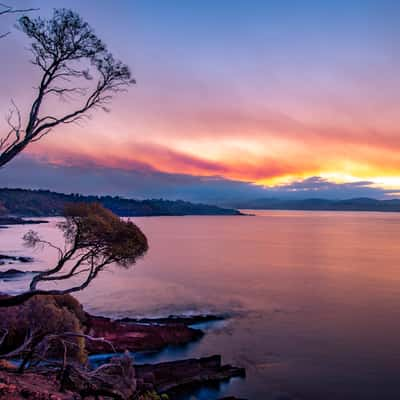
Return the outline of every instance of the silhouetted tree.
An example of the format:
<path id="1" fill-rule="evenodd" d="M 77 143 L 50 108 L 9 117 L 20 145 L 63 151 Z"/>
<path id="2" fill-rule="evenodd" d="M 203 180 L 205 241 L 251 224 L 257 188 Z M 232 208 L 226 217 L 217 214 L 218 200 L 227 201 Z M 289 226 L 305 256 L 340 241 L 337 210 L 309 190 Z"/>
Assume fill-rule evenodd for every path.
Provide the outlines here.
<path id="1" fill-rule="evenodd" d="M 51 19 L 33 18 L 24 16 L 19 19 L 19 25 L 21 29 L 32 41 L 30 48 L 33 55 L 32 62 L 41 72 L 41 78 L 37 89 L 37 93 L 28 114 L 27 121 L 23 122 L 22 114 L 16 105 L 12 100 L 12 109 L 7 119 L 9 130 L 0 140 L 0 167 L 4 166 L 30 144 L 39 140 L 57 126 L 76 122 L 86 116 L 90 110 L 98 108 L 108 111 L 107 107 L 114 93 L 126 90 L 128 86 L 134 83 L 128 66 L 117 60 L 107 50 L 105 45 L 95 34 L 92 28 L 75 12 L 65 9 L 56 9 Z M 80 105 L 67 111 L 61 115 L 48 115 L 42 111 L 50 96 L 55 96 L 61 99 L 70 99 L 76 96 L 82 100 Z"/>
<path id="2" fill-rule="evenodd" d="M 20 9 L 1 3 L 0 4 L 0 17 L 9 14 L 17 14 L 24 13 L 32 11 L 33 11 L 37 10 L 33 8 Z M 3 32 L 5 33 L 0 33 L 0 39 L 3 38 L 9 34 L 11 32 Z"/>
<path id="3" fill-rule="evenodd" d="M 24 237 L 24 241 L 30 247 L 47 246 L 56 250 L 58 254 L 58 261 L 54 267 L 38 273 L 31 280 L 29 290 L 17 295 L 0 297 L 0 307 L 7 307 L 21 304 L 32 297 L 38 295 L 63 295 L 79 291 L 85 288 L 96 278 L 99 273 L 112 264 L 128 267 L 136 262 L 137 258 L 141 257 L 148 249 L 147 239 L 140 229 L 132 222 L 123 220 L 97 203 L 77 203 L 66 207 L 65 214 L 65 221 L 58 224 L 64 235 L 65 241 L 65 247 L 61 248 L 40 237 L 37 232 L 29 231 Z M 74 283 L 64 289 L 38 288 L 38 285 L 53 282 L 70 280 Z"/>

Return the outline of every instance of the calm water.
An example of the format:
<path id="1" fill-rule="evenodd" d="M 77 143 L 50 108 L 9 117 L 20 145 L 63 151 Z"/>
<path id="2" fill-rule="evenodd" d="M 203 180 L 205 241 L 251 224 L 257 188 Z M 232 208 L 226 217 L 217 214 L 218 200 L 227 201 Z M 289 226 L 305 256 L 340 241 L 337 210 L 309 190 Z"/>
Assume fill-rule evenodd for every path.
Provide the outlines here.
<path id="1" fill-rule="evenodd" d="M 224 361 L 247 367 L 247 380 L 235 380 L 217 390 L 210 389 L 192 397 L 210 399 L 232 394 L 250 399 L 266 399 L 276 397 L 278 393 L 288 393 L 300 399 L 400 399 L 400 246 L 400 214 L 384 213 L 359 213 L 274 211 L 260 212 L 254 217 L 180 217 L 136 218 L 135 222 L 143 229 L 150 241 L 150 252 L 131 271 L 117 268 L 105 273 L 79 297 L 90 312 L 112 316 L 162 316 L 173 314 L 205 312 L 227 313 L 233 316 L 225 322 L 207 326 L 208 334 L 199 342 L 184 348 L 167 350 L 152 357 L 154 361 L 191 356 L 203 356 L 220 353 Z M 0 251 L 28 255 L 32 252 L 22 247 L 20 237 L 30 228 L 18 226 L 0 232 Z M 53 219 L 49 225 L 33 226 L 47 238 L 56 242 L 61 240 Z M 51 262 L 54 255 L 38 251 L 33 254 L 37 261 L 27 268 L 38 269 Z M 0 290 L 17 291 L 25 285 L 24 281 L 0 283 Z"/>

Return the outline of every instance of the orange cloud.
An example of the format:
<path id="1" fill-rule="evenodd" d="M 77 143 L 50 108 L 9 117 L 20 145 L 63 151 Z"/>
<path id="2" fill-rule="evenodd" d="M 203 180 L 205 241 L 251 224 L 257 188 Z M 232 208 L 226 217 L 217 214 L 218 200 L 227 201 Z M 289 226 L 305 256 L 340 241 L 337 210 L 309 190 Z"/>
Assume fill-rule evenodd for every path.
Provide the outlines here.
<path id="1" fill-rule="evenodd" d="M 244 98 L 241 102 L 238 96 L 207 96 L 204 89 L 200 95 L 193 91 L 169 97 L 166 93 L 117 99 L 111 114 L 96 114 L 96 118 L 86 123 L 83 127 L 69 126 L 51 134 L 41 142 L 29 148 L 29 152 L 37 156 L 44 156 L 59 164 L 80 164 L 90 163 L 94 165 L 143 170 L 149 169 L 167 172 L 207 176 L 217 176 L 262 184 L 273 184 L 317 175 L 333 177 L 341 181 L 363 179 L 375 181 L 379 184 L 400 175 L 400 135 L 398 131 L 399 119 L 393 108 L 382 109 L 383 103 L 367 98 L 356 105 L 350 101 L 342 103 L 343 97 L 335 100 L 328 97 L 319 103 L 306 96 L 298 97 L 298 104 L 287 99 L 285 104 L 274 99 Z"/>

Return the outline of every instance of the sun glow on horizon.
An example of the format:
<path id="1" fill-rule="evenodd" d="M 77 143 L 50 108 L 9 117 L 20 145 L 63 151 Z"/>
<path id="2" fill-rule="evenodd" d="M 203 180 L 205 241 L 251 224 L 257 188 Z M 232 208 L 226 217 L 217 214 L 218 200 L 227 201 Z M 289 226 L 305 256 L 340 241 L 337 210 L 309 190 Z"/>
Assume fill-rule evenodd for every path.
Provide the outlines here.
<path id="1" fill-rule="evenodd" d="M 343 6 L 335 1 L 329 12 L 330 22 L 324 31 L 318 28 L 327 6 L 316 2 L 311 9 L 299 9 L 297 14 L 290 17 L 292 30 L 287 29 L 287 8 L 278 4 L 275 9 L 266 2 L 259 2 L 257 14 L 252 7 L 222 9 L 224 15 L 233 15 L 216 23 L 206 7 L 197 4 L 197 12 L 182 18 L 176 18 L 185 9 L 173 6 L 165 8 L 162 14 L 154 15 L 154 8 L 142 2 L 119 5 L 127 12 L 120 12 L 120 23 L 110 26 L 99 8 L 95 10 L 84 3 L 75 2 L 77 9 L 102 34 L 102 26 L 109 26 L 104 38 L 112 52 L 132 68 L 137 85 L 126 93 L 119 93 L 111 103 L 111 113 L 93 112 L 91 120 L 58 129 L 27 149 L 28 154 L 53 164 L 102 169 L 111 168 L 127 171 L 154 171 L 162 173 L 201 177 L 216 177 L 268 187 L 278 187 L 315 177 L 338 184 L 362 184 L 387 191 L 400 191 L 399 76 L 400 52 L 396 52 L 400 30 L 395 15 L 375 4 L 381 12 L 373 12 L 367 7 L 355 6 L 351 20 L 343 20 Z M 5 85 L 0 94 L 0 106 L 6 111 L 9 107 L 9 99 L 13 97 L 24 112 L 34 94 L 33 84 L 38 80 L 25 49 L 28 42 L 20 32 L 14 32 L 2 44 L 12 56 L 13 69 L 2 63 L 0 70 Z M 52 98 L 46 106 L 46 111 L 69 105 Z M 246 16 L 243 21 L 253 21 L 238 30 L 236 19 Z M 126 37 L 130 44 L 129 48 L 121 42 L 120 37 Z M 48 2 L 42 9 L 49 11 L 53 6 Z M 174 24 L 164 24 L 167 15 Z"/>

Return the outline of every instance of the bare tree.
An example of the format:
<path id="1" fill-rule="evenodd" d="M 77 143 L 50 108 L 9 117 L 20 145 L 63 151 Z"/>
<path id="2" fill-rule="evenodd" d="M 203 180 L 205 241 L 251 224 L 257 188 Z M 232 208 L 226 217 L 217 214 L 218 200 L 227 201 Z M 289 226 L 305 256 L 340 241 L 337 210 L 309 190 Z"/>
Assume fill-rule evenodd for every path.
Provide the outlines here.
<path id="1" fill-rule="evenodd" d="M 35 275 L 30 282 L 29 290 L 17 295 L 0 297 L 0 307 L 7 307 L 19 305 L 36 295 L 59 295 L 68 294 L 79 291 L 85 288 L 96 278 L 99 273 L 112 264 L 116 264 L 127 267 L 135 263 L 148 249 L 148 245 L 146 237 L 136 225 L 129 221 L 124 221 L 110 211 L 95 203 L 76 203 L 67 207 L 65 213 L 65 221 L 58 225 L 63 232 L 65 239 L 65 245 L 63 249 L 41 238 L 35 231 L 29 231 L 24 237 L 26 244 L 33 247 L 46 246 L 53 248 L 58 254 L 58 260 L 55 266 Z M 68 287 L 64 289 L 38 288 L 38 284 L 71 280 Z"/>
<path id="2" fill-rule="evenodd" d="M 21 9 L 15 8 L 11 6 L 1 3 L 0 4 L 0 16 L 4 16 L 8 14 L 17 14 L 29 12 L 34 11 L 38 10 L 37 9 L 31 8 Z M 0 33 L 0 39 L 5 37 L 11 32 L 3 32 L 5 33 Z"/>
<path id="3" fill-rule="evenodd" d="M 57 126 L 76 122 L 86 116 L 92 110 L 98 108 L 108 111 L 108 105 L 114 94 L 125 90 L 136 81 L 132 79 L 129 67 L 117 60 L 107 50 L 105 45 L 95 34 L 92 28 L 76 13 L 70 10 L 57 9 L 51 19 L 33 18 L 26 16 L 20 17 L 19 24 L 22 31 L 33 40 L 30 49 L 33 56 L 31 61 L 41 72 L 41 78 L 36 95 L 28 114 L 27 121 L 23 121 L 22 115 L 16 104 L 12 101 L 12 109 L 7 119 L 9 130 L 0 140 L 0 168 L 10 161 L 30 144 L 39 140 Z M 80 105 L 66 111 L 61 115 L 48 115 L 42 111 L 52 95 L 64 100 L 74 98 L 81 99 Z"/>

